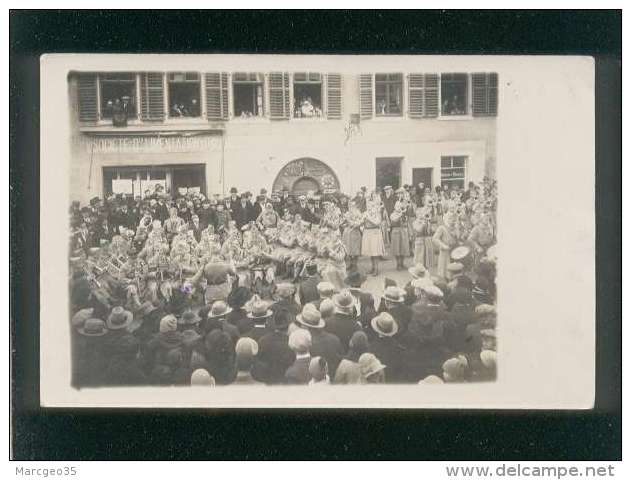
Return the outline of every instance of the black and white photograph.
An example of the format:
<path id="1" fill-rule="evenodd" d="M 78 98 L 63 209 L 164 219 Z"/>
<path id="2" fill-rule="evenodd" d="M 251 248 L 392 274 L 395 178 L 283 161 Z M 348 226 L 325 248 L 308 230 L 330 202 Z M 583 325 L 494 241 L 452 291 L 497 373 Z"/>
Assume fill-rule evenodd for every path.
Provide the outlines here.
<path id="1" fill-rule="evenodd" d="M 532 361 L 505 346 L 524 338 L 516 329 L 529 326 L 527 321 L 516 321 L 518 281 L 531 282 L 539 271 L 516 268 L 514 258 L 540 254 L 548 226 L 514 238 L 516 219 L 527 220 L 531 202 L 502 187 L 502 175 L 519 175 L 522 164 L 502 156 L 528 139 L 517 129 L 502 128 L 504 115 L 536 123 L 541 112 L 524 100 L 538 91 L 530 69 L 520 66 L 518 58 L 470 57 L 219 55 L 83 55 L 43 56 L 42 114 L 51 121 L 42 132 L 44 149 L 65 160 L 41 180 L 51 204 L 43 204 L 42 221 L 54 220 L 56 238 L 65 225 L 64 245 L 45 241 L 42 248 L 54 248 L 55 269 L 46 261 L 44 289 L 54 289 L 55 314 L 67 317 L 42 343 L 41 362 L 46 391 L 70 396 L 64 401 L 113 406 L 146 405 L 140 398 L 181 406 L 209 401 L 222 406 L 291 405 L 393 405 L 442 407 L 477 402 L 484 406 L 523 401 L 527 399 L 501 382 L 518 382 L 535 361 L 545 361 L 537 352 L 542 342 L 524 341 Z M 576 58 L 564 62 L 577 70 L 577 120 L 590 103 L 589 59 Z M 572 348 L 588 348 L 593 340 L 587 315 L 584 323 L 576 320 Z M 564 67 L 552 59 L 542 59 L 550 75 L 567 76 Z M 578 384 L 572 402 L 590 402 L 591 392 Z M 583 230 L 583 241 L 567 251 L 579 255 L 591 246 Z M 575 367 L 589 376 L 588 354 Z M 545 402 L 560 401 L 552 390 L 544 390 Z M 502 274 L 503 252 L 508 252 L 509 272 Z M 362 390 L 388 395 L 385 402 Z M 63 222 L 57 209 L 65 198 Z M 68 348 L 58 358 L 61 339 Z M 562 81 L 548 81 L 563 90 Z M 512 319 L 505 326 L 503 311 Z"/>

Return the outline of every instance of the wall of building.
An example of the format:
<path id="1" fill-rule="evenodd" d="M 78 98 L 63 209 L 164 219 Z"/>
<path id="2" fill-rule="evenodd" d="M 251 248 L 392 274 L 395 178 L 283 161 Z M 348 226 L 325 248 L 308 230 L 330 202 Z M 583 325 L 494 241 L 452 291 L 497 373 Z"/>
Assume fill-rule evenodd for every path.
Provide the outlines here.
<path id="1" fill-rule="evenodd" d="M 496 159 L 496 119 L 492 117 L 459 119 L 446 118 L 432 119 L 410 119 L 405 116 L 394 118 L 374 118 L 360 121 L 360 130 L 346 142 L 346 128 L 351 113 L 357 113 L 359 101 L 356 75 L 343 75 L 343 120 L 313 119 L 270 120 L 266 119 L 232 119 L 222 124 L 223 134 L 217 133 L 207 121 L 199 120 L 194 123 L 172 123 L 158 127 L 163 131 L 212 136 L 207 148 L 194 151 L 145 151 L 141 148 L 137 151 L 90 152 L 91 141 L 105 134 L 136 135 L 131 127 L 114 129 L 110 127 L 87 132 L 80 130 L 77 115 L 76 85 L 71 81 L 69 85 L 69 101 L 71 106 L 72 148 L 71 191 L 76 199 L 85 201 L 94 196 L 102 196 L 102 169 L 106 166 L 189 164 L 206 164 L 206 189 L 209 194 L 227 192 L 233 185 L 240 190 L 253 190 L 263 187 L 270 189 L 277 175 L 284 165 L 297 158 L 309 157 L 321 160 L 334 170 L 345 192 L 351 193 L 363 186 L 373 188 L 376 182 L 375 159 L 379 157 L 402 157 L 401 170 L 401 183 L 412 183 L 412 168 L 433 167 L 433 185 L 440 184 L 440 156 L 464 155 L 468 157 L 466 180 L 480 181 L 485 175 L 494 176 Z"/>

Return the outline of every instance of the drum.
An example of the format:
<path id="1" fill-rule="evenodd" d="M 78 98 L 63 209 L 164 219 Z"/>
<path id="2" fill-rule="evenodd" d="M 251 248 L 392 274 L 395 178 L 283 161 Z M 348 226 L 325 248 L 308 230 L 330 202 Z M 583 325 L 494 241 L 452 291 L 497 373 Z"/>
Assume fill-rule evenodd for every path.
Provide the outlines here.
<path id="1" fill-rule="evenodd" d="M 451 258 L 453 262 L 457 262 L 463 264 L 465 268 L 465 270 L 469 270 L 471 268 L 473 259 L 472 257 L 471 250 L 468 246 L 462 245 L 453 249 L 451 253 Z"/>

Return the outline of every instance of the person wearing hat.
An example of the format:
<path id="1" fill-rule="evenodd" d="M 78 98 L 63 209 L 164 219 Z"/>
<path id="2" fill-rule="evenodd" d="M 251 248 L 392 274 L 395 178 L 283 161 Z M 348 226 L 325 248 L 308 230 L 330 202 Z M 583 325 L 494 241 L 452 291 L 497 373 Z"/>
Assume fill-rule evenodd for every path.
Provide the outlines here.
<path id="1" fill-rule="evenodd" d="M 238 286 L 232 290 L 228 296 L 226 302 L 231 309 L 231 310 L 226 316 L 227 322 L 235 326 L 239 330 L 240 334 L 245 332 L 252 328 L 252 322 L 247 316 L 247 312 L 244 307 L 252 298 L 252 294 L 248 288 L 242 286 Z"/>
<path id="2" fill-rule="evenodd" d="M 322 281 L 317 284 L 318 299 L 310 302 L 308 302 L 314 305 L 316 309 L 319 309 L 321 303 L 324 299 L 328 299 L 332 298 L 335 293 L 335 286 L 330 282 L 326 281 Z"/>
<path id="3" fill-rule="evenodd" d="M 342 236 L 343 243 L 346 249 L 346 253 L 349 258 L 349 270 L 357 270 L 357 262 L 358 258 L 361 254 L 362 238 L 361 226 L 363 225 L 364 219 L 363 215 L 356 203 L 354 201 L 350 201 L 348 210 L 344 215 L 344 230 Z"/>
<path id="4" fill-rule="evenodd" d="M 360 356 L 368 351 L 369 344 L 367 334 L 362 331 L 356 331 L 351 338 L 349 345 L 349 349 L 347 354 L 341 361 L 335 371 L 334 384 L 357 384 L 361 383 L 361 374 L 358 361 Z"/>
<path id="5" fill-rule="evenodd" d="M 387 312 L 382 312 L 372 319 L 371 327 L 377 336 L 369 343 L 368 351 L 387 364 L 386 381 L 389 383 L 398 383 L 402 381 L 403 368 L 402 359 L 403 349 L 395 337 L 399 330 L 399 326 L 393 317 Z"/>
<path id="6" fill-rule="evenodd" d="M 367 199 L 366 210 L 363 215 L 364 219 L 362 238 L 361 255 L 370 257 L 372 266 L 371 274 L 375 276 L 378 275 L 378 260 L 385 255 L 385 245 L 388 239 L 388 220 L 381 200 L 379 196 L 376 192 L 372 192 Z"/>
<path id="7" fill-rule="evenodd" d="M 404 270 L 404 258 L 410 255 L 410 244 L 408 228 L 409 208 L 409 203 L 401 199 L 396 201 L 394 210 L 390 215 L 390 241 L 391 249 L 390 253 L 395 257 L 397 270 Z M 397 192 L 398 196 L 401 197 L 401 188 Z"/>
<path id="8" fill-rule="evenodd" d="M 178 319 L 178 331 L 193 330 L 200 334 L 200 323 L 201 319 L 198 314 L 194 311 L 188 307 L 182 314 Z"/>
<path id="9" fill-rule="evenodd" d="M 322 319 L 320 311 L 312 304 L 308 304 L 303 307 L 302 312 L 297 318 L 297 322 L 301 328 L 307 329 L 311 335 L 311 347 L 310 352 L 312 356 L 321 356 L 325 358 L 330 367 L 331 371 L 335 371 L 339 363 L 346 348 L 343 348 L 339 338 L 333 334 L 325 330 L 326 322 Z"/>
<path id="10" fill-rule="evenodd" d="M 74 343 L 72 353 L 73 358 L 72 365 L 72 384 L 75 388 L 101 386 L 103 380 L 103 376 L 109 357 L 106 346 L 106 341 L 108 334 L 107 326 L 105 322 L 97 318 L 88 318 L 76 330 L 79 335 Z"/>
<path id="11" fill-rule="evenodd" d="M 393 316 L 398 325 L 398 329 L 400 333 L 405 332 L 409 323 L 411 314 L 409 306 L 405 302 L 406 291 L 394 285 L 390 285 L 385 288 L 380 307 L 378 312 L 387 312 Z"/>
<path id="12" fill-rule="evenodd" d="M 458 355 L 457 357 L 450 358 L 443 363 L 442 367 L 443 373 L 442 375 L 445 383 L 454 383 L 465 382 L 467 374 L 468 374 L 469 366 L 467 359 L 462 355 Z"/>
<path id="13" fill-rule="evenodd" d="M 371 353 L 364 353 L 359 358 L 358 363 L 360 370 L 361 378 L 360 383 L 365 384 L 374 383 L 378 384 L 387 382 L 387 376 L 385 372 L 387 365 L 382 364 L 378 357 Z"/>
<path id="14" fill-rule="evenodd" d="M 252 371 L 257 355 L 259 351 L 259 347 L 256 341 L 248 337 L 240 338 L 235 347 L 237 375 L 233 383 L 235 385 L 257 385 L 261 383 L 252 377 Z"/>
<path id="15" fill-rule="evenodd" d="M 298 204 L 295 208 L 293 213 L 294 215 L 298 214 L 302 220 L 308 223 L 313 224 L 317 224 L 320 222 L 320 218 L 310 209 L 305 195 L 300 195 L 298 199 Z"/>
<path id="16" fill-rule="evenodd" d="M 190 381 L 191 386 L 200 387 L 213 387 L 216 385 L 215 380 L 206 369 L 198 368 L 192 372 L 191 376 Z"/>
<path id="17" fill-rule="evenodd" d="M 237 228 L 240 230 L 251 221 L 256 221 L 258 215 L 256 213 L 253 206 L 249 201 L 246 195 L 242 193 L 241 197 L 237 203 L 231 203 L 231 212 L 232 218 L 236 223 Z"/>
<path id="18" fill-rule="evenodd" d="M 169 314 L 161 318 L 159 325 L 159 332 L 151 339 L 147 342 L 146 347 L 143 352 L 142 364 L 145 371 L 150 372 L 160 365 L 167 365 L 169 362 L 167 358 L 170 351 L 175 350 L 180 350 L 183 345 L 183 336 L 181 332 L 177 331 L 178 323 L 175 315 Z"/>
<path id="19" fill-rule="evenodd" d="M 330 384 L 329 369 L 327 361 L 324 357 L 319 356 L 315 356 L 311 358 L 309 366 L 309 372 L 312 377 L 308 384 L 310 386 L 322 386 Z"/>
<path id="20" fill-rule="evenodd" d="M 280 309 L 284 309 L 287 310 L 295 316 L 299 314 L 301 310 L 301 306 L 295 299 L 295 288 L 293 284 L 289 283 L 279 283 L 276 287 L 276 295 L 278 299 L 271 307 L 274 312 Z"/>
<path id="21" fill-rule="evenodd" d="M 269 385 L 281 384 L 284 383 L 285 372 L 293 363 L 295 359 L 295 354 L 289 347 L 288 340 L 289 342 L 288 329 L 289 325 L 294 319 L 291 313 L 286 310 L 280 309 L 275 312 L 271 323 L 271 327 L 266 334 L 261 337 L 258 342 L 259 348 L 259 352 L 257 356 L 256 363 L 252 371 L 254 378 Z"/>
<path id="22" fill-rule="evenodd" d="M 204 335 L 208 334 L 211 331 L 217 329 L 229 334 L 234 343 L 238 341 L 240 334 L 237 327 L 227 321 L 227 317 L 233 310 L 223 301 L 216 301 L 210 306 L 206 305 L 199 310 L 198 314 L 201 319 L 199 326 L 200 332 Z"/>
<path id="23" fill-rule="evenodd" d="M 450 262 L 450 251 L 458 245 L 459 237 L 457 226 L 457 219 L 455 213 L 449 212 L 443 216 L 443 224 L 437 228 L 432 238 L 433 243 L 439 250 L 439 254 L 437 264 L 437 275 L 443 278 L 447 278 L 447 267 Z"/>
<path id="24" fill-rule="evenodd" d="M 356 302 L 349 290 L 344 290 L 333 296 L 332 300 L 335 306 L 335 313 L 326 323 L 325 329 L 337 337 L 341 342 L 343 350 L 346 351 L 348 348 L 350 340 L 354 332 L 362 329 L 357 319 L 356 312 Z"/>
<path id="25" fill-rule="evenodd" d="M 311 335 L 309 331 L 305 329 L 297 329 L 290 334 L 288 342 L 290 348 L 295 354 L 295 360 L 285 373 L 285 383 L 290 384 L 308 384 L 311 379 L 311 375 L 309 371 L 309 367 L 311 359 L 310 351 L 311 347 Z"/>
<path id="26" fill-rule="evenodd" d="M 241 337 L 249 337 L 258 341 L 261 337 L 267 333 L 267 325 L 273 316 L 273 312 L 269 307 L 269 303 L 260 299 L 256 299 L 251 306 L 251 311 L 246 315 L 250 322 L 251 327 L 246 331 L 244 326 L 239 329 L 241 333 Z"/>
<path id="27" fill-rule="evenodd" d="M 363 290 L 361 288 L 367 278 L 362 273 L 356 270 L 350 272 L 344 281 L 356 301 L 356 306 L 358 309 L 358 315 L 362 316 L 362 308 L 364 305 L 372 303 L 373 310 L 374 308 L 374 298 L 372 294 Z"/>
<path id="28" fill-rule="evenodd" d="M 114 344 L 117 342 L 120 337 L 129 333 L 128 328 L 133 321 L 133 313 L 125 309 L 121 306 L 114 306 L 106 319 L 106 324 L 109 331 L 106 341 L 106 354 L 110 355 Z"/>
<path id="29" fill-rule="evenodd" d="M 458 279 L 464 275 L 464 265 L 459 262 L 450 262 L 447 266 L 447 274 L 446 279 L 448 282 L 448 289 L 453 290 L 457 285 Z"/>
<path id="30" fill-rule="evenodd" d="M 299 281 L 298 288 L 298 295 L 301 305 L 318 300 L 320 297 L 317 286 L 322 280 L 322 279 L 317 270 L 317 264 L 311 261 L 306 263 L 304 268 L 306 276 Z"/>
<path id="31" fill-rule="evenodd" d="M 434 267 L 436 263 L 433 240 L 433 235 L 435 232 L 432 213 L 431 206 L 424 206 L 416 209 L 415 217 L 412 223 L 412 228 L 414 235 L 414 260 L 415 264 L 420 264 L 429 269 Z"/>

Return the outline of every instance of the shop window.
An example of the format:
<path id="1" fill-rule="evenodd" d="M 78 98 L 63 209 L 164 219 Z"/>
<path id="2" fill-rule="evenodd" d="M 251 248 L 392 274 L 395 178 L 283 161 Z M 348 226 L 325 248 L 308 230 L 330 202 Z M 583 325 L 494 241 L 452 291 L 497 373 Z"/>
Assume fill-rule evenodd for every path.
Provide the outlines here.
<path id="1" fill-rule="evenodd" d="M 294 118 L 307 118 L 322 117 L 323 113 L 322 106 L 322 76 L 318 73 L 295 73 L 293 85 L 294 93 Z"/>
<path id="2" fill-rule="evenodd" d="M 401 116 L 403 99 L 402 95 L 403 87 L 403 78 L 402 74 L 375 74 L 375 103 L 377 116 Z"/>
<path id="3" fill-rule="evenodd" d="M 201 84 L 199 72 L 173 72 L 168 74 L 168 88 L 169 110 L 169 116 L 173 118 L 186 117 L 197 117 L 201 116 L 200 101 Z"/>
<path id="4" fill-rule="evenodd" d="M 136 118 L 137 114 L 136 75 L 133 73 L 103 73 L 99 75 L 101 118 L 106 119 L 114 119 L 115 122 L 125 124 L 128 118 Z"/>
<path id="5" fill-rule="evenodd" d="M 446 186 L 450 189 L 457 187 L 464 190 L 465 182 L 467 156 L 443 156 L 441 159 L 441 186 Z"/>
<path id="6" fill-rule="evenodd" d="M 263 80 L 262 75 L 255 73 L 235 73 L 233 76 L 233 82 L 234 116 L 238 118 L 243 118 L 260 117 L 264 116 Z"/>
<path id="7" fill-rule="evenodd" d="M 445 116 L 464 115 L 468 113 L 467 109 L 468 101 L 468 75 L 464 73 L 441 74 L 441 115 Z"/>

